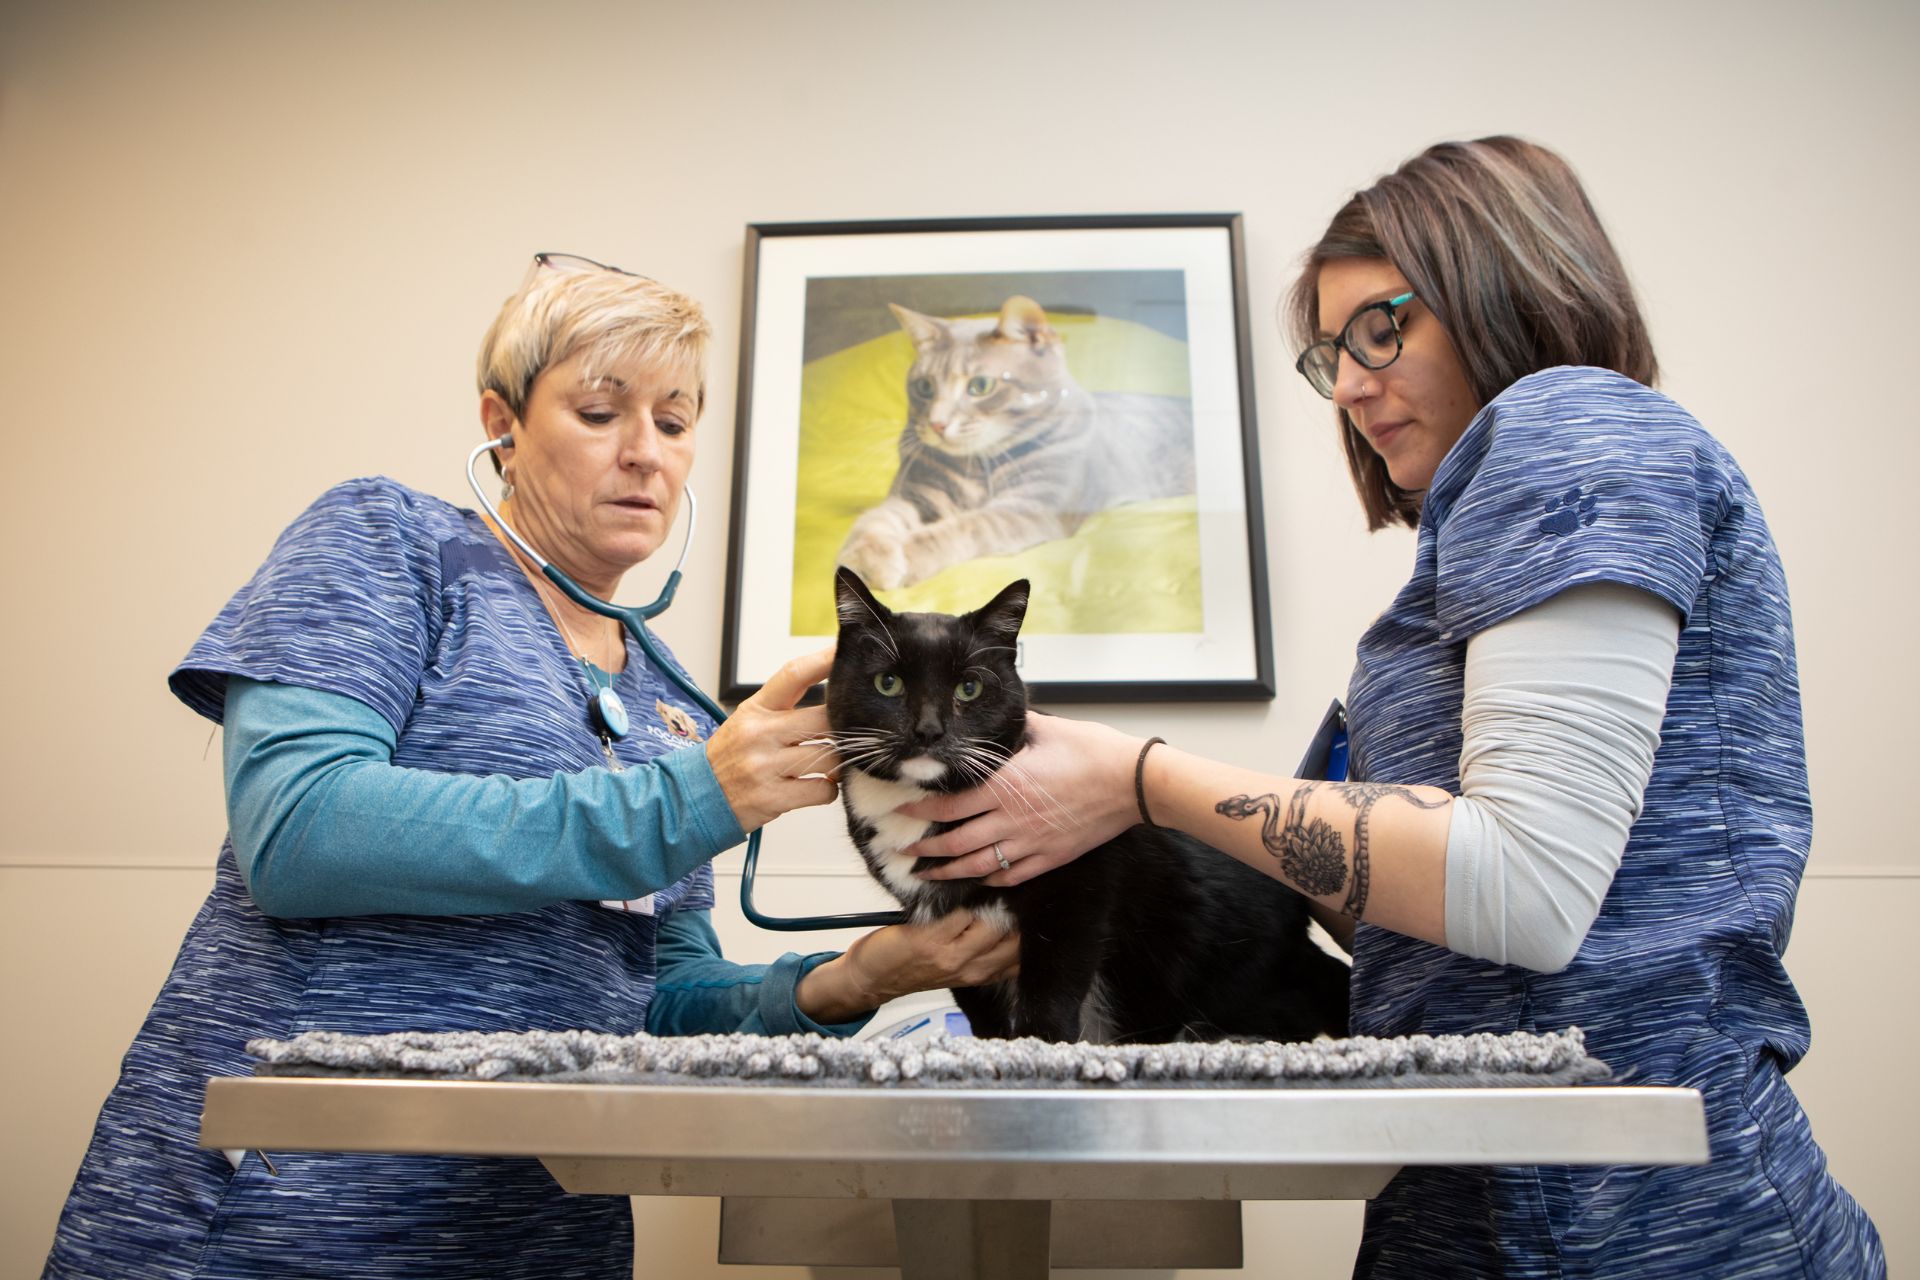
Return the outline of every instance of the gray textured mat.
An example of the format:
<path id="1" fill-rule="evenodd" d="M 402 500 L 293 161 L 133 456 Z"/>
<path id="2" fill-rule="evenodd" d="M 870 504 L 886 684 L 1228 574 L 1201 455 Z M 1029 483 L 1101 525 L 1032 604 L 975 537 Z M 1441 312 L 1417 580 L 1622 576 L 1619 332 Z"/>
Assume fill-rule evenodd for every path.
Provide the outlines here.
<path id="1" fill-rule="evenodd" d="M 1031 1039 L 1004 1041 L 942 1036 L 920 1041 L 849 1041 L 817 1036 L 704 1035 L 683 1037 L 619 1036 L 581 1031 L 504 1033 L 401 1033 L 369 1037 L 310 1031 L 287 1041 L 255 1040 L 247 1045 L 261 1075 L 377 1075 L 450 1079 L 669 1084 L 778 1084 L 979 1087 L 1405 1087 L 1563 1085 L 1607 1079 L 1607 1065 L 1587 1055 L 1579 1028 L 1561 1032 L 1344 1039 L 1298 1043 L 1244 1042 L 1137 1045 L 1052 1044 Z"/>

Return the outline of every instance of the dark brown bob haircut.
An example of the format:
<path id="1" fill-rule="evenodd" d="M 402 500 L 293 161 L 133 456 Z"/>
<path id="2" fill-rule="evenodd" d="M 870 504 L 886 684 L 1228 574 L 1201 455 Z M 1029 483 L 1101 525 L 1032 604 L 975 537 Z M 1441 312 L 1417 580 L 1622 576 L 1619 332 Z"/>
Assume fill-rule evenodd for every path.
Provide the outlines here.
<path id="1" fill-rule="evenodd" d="M 1286 302 L 1288 334 L 1299 351 L 1319 337 L 1318 286 L 1322 265 L 1343 258 L 1383 258 L 1398 269 L 1452 340 L 1479 404 L 1484 405 L 1519 378 L 1560 365 L 1606 367 L 1651 387 L 1658 371 L 1651 341 L 1623 266 L 1573 169 L 1555 152 L 1515 137 L 1436 144 L 1347 201 L 1309 253 Z M 1401 489 L 1343 409 L 1337 412 L 1351 474 L 1372 531 L 1390 524 L 1418 525 L 1421 494 Z"/>

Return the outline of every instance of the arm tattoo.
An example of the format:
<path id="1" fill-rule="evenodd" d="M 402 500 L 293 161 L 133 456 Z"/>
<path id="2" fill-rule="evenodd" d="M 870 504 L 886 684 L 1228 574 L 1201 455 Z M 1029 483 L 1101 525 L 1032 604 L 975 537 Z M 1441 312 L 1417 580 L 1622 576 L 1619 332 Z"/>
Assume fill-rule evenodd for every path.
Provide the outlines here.
<path id="1" fill-rule="evenodd" d="M 1302 783 L 1283 807 L 1277 795 L 1231 797 L 1216 805 L 1216 812 L 1235 821 L 1262 814 L 1261 844 L 1280 861 L 1282 873 L 1308 894 L 1322 897 L 1348 890 L 1340 912 L 1358 921 L 1364 914 L 1370 887 L 1370 851 L 1369 816 L 1377 802 L 1392 795 L 1425 810 L 1438 808 L 1447 801 L 1425 801 L 1407 787 L 1372 783 Z M 1345 846 L 1340 833 L 1322 818 L 1306 818 L 1306 804 L 1313 792 L 1322 787 L 1332 787 L 1355 809 L 1354 844 L 1350 885 Z"/>
<path id="2" fill-rule="evenodd" d="M 1268 852 L 1280 860 L 1282 872 L 1305 891 L 1316 896 L 1332 895 L 1347 887 L 1348 876 L 1345 846 L 1340 834 L 1323 820 L 1304 821 L 1305 802 L 1312 789 L 1310 784 L 1297 789 L 1283 811 L 1277 796 L 1235 796 L 1216 805 L 1216 812 L 1238 821 L 1262 813 L 1261 841 Z"/>

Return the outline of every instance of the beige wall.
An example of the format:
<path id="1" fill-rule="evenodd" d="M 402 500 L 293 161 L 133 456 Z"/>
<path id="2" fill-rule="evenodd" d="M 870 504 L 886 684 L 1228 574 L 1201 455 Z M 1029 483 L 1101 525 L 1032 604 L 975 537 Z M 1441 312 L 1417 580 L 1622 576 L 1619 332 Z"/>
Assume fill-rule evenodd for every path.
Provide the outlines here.
<path id="1" fill-rule="evenodd" d="M 717 674 L 743 231 L 746 221 L 1225 209 L 1245 212 L 1280 694 L 1270 705 L 1095 708 L 1090 713 L 1243 761 L 1285 764 L 1348 669 L 1352 642 L 1405 572 L 1408 539 L 1364 536 L 1322 407 L 1292 374 L 1271 312 L 1294 259 L 1346 193 L 1430 140 L 1502 130 L 1550 141 L 1580 166 L 1642 289 L 1670 389 L 1734 449 L 1764 497 L 1794 588 L 1819 833 L 1790 961 L 1814 1014 L 1816 1049 L 1794 1078 L 1839 1174 L 1877 1214 L 1898 1262 L 1920 1260 L 1909 1152 L 1920 1134 L 1890 1083 L 1914 1047 L 1904 1010 L 1920 1006 L 1905 923 L 1920 913 L 1920 856 L 1901 807 L 1918 698 L 1909 488 L 1920 459 L 1907 314 L 1920 288 L 1913 252 L 1916 10 L 1898 3 L 1394 4 L 1356 10 L 1321 4 L 970 3 L 113 5 L 78 2 L 0 8 L 0 363 L 11 729 L 0 746 L 0 1021 L 16 1047 L 1 1068 L 0 1278 L 33 1274 L 100 1099 L 203 889 L 224 821 L 208 728 L 168 698 L 163 675 L 296 511 L 336 479 L 381 472 L 458 501 L 461 452 L 477 437 L 470 368 L 479 333 L 535 248 L 577 250 L 667 278 L 708 301 L 719 334 L 699 468 L 705 531 L 664 632 L 704 681 Z M 1255 1273 L 1339 1274 L 1358 1227 L 1352 1205 L 1250 1210 Z M 839 904 L 865 893 L 830 813 L 783 819 L 768 846 L 792 902 Z M 709 1273 L 711 1206 L 662 1201 L 641 1208 L 686 1277 Z M 727 921 L 732 950 L 757 957 L 781 944 Z"/>

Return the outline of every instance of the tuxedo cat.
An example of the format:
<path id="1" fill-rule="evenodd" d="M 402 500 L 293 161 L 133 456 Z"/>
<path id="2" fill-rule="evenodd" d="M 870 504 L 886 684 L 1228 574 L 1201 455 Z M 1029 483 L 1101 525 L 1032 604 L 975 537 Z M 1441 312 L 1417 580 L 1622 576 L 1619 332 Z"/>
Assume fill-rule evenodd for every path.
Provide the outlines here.
<path id="1" fill-rule="evenodd" d="M 1294 1040 L 1346 1035 L 1348 967 L 1310 941 L 1305 900 L 1279 881 L 1175 831 L 1138 825 L 1074 861 L 1014 888 L 993 888 L 973 880 L 922 882 L 911 872 L 934 864 L 899 852 L 937 826 L 892 811 L 929 792 L 958 792 L 985 781 L 1023 744 L 1027 706 L 1013 648 L 1027 606 L 1028 582 L 1010 584 L 985 606 L 961 616 L 890 611 L 850 569 L 835 575 L 840 637 L 826 697 L 829 720 L 844 767 L 841 782 L 849 830 L 871 873 L 920 921 L 959 909 L 1019 927 L 1020 975 L 1009 983 L 952 992 L 978 1036 L 1120 1043 L 1235 1038 Z"/>
<path id="2" fill-rule="evenodd" d="M 857 518 L 837 558 L 871 585 L 882 590 L 913 585 L 963 560 L 1009 554 L 1074 533 L 1089 516 L 1117 505 L 1195 492 L 1195 468 L 1190 401 L 1184 397 L 1085 391 L 1069 371 L 1063 341 L 1037 302 L 1015 295 L 994 318 L 940 319 L 894 305 L 892 311 L 913 340 L 917 356 L 907 374 L 908 414 L 898 445 L 900 463 L 887 498 Z"/>

